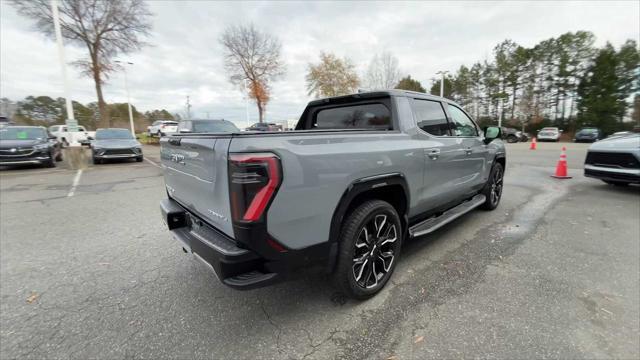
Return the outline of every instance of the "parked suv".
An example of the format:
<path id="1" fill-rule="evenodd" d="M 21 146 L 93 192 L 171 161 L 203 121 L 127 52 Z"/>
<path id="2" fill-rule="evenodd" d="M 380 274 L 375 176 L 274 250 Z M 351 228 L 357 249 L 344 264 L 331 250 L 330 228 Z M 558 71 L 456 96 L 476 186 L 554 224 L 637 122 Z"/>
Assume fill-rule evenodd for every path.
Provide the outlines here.
<path id="1" fill-rule="evenodd" d="M 43 127 L 35 126 L 5 126 L 0 129 L 0 165 L 39 164 L 48 167 L 55 167 L 55 161 L 62 161 L 62 155 L 60 143 Z"/>
<path id="2" fill-rule="evenodd" d="M 540 141 L 550 141 L 557 142 L 559 141 L 562 130 L 556 127 L 545 127 L 538 132 L 537 136 L 537 140 Z"/>
<path id="3" fill-rule="evenodd" d="M 219 120 L 193 119 L 195 120 L 184 120 L 179 123 L 178 128 L 178 132 L 185 133 L 206 133 L 229 132 L 239 132 L 240 130 L 234 123 L 223 119 Z"/>
<path id="4" fill-rule="evenodd" d="M 161 140 L 161 155 L 168 198 L 161 202 L 162 218 L 183 249 L 211 269 L 224 284 L 237 289 L 249 289 L 277 282 L 302 269 L 317 265 L 333 274 L 334 281 L 344 293 L 359 299 L 370 297 L 382 289 L 392 275 L 405 239 L 428 234 L 475 208 L 494 210 L 501 199 L 506 158 L 499 127 L 488 127 L 483 132 L 460 106 L 446 99 L 409 91 L 389 90 L 328 98 L 310 102 L 301 116 L 295 131 L 258 133 L 179 134 Z"/>
<path id="5" fill-rule="evenodd" d="M 517 130 L 513 128 L 502 127 L 501 129 L 502 133 L 502 139 L 507 141 L 509 143 L 524 142 L 528 141 L 528 137 L 525 132 L 524 134 L 522 131 Z"/>
<path id="6" fill-rule="evenodd" d="M 576 132 L 574 138 L 574 142 L 594 142 L 604 138 L 604 136 L 601 130 L 597 128 L 583 128 Z"/>
<path id="7" fill-rule="evenodd" d="M 152 125 L 147 128 L 148 134 L 149 137 L 155 136 L 160 137 L 173 134 L 177 132 L 178 122 L 174 121 L 164 120 L 159 120 L 152 123 Z"/>

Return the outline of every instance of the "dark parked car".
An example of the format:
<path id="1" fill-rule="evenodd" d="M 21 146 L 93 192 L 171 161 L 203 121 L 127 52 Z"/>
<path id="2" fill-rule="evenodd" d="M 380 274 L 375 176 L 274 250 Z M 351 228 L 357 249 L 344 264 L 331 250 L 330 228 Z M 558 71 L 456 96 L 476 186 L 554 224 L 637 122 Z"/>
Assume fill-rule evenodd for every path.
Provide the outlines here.
<path id="1" fill-rule="evenodd" d="M 55 161 L 62 161 L 61 146 L 54 137 L 50 135 L 44 127 L 28 126 L 5 126 L 0 129 L 0 165 L 39 164 L 49 167 L 55 167 Z"/>
<path id="2" fill-rule="evenodd" d="M 246 129 L 248 131 L 281 131 L 280 127 L 274 123 L 266 123 L 262 122 L 264 123 L 256 123 Z"/>
<path id="3" fill-rule="evenodd" d="M 143 162 L 142 146 L 128 129 L 116 128 L 104 128 L 96 130 L 95 139 L 91 143 L 93 159 L 94 164 L 102 163 L 105 159 L 128 159 L 135 158 L 137 162 Z"/>
<path id="4" fill-rule="evenodd" d="M 528 137 L 527 134 L 513 128 L 502 127 L 502 139 L 508 142 L 509 143 L 524 142 L 528 141 Z"/>
<path id="5" fill-rule="evenodd" d="M 600 140 L 604 138 L 603 134 L 601 130 L 597 128 L 582 128 L 575 134 L 574 138 L 574 142 L 594 142 Z"/>
<path id="6" fill-rule="evenodd" d="M 191 132 L 196 133 L 209 133 L 232 132 L 240 132 L 239 128 L 232 122 L 223 119 L 219 120 L 193 119 L 195 120 L 185 120 L 181 121 L 178 125 L 178 132 L 183 133 L 187 133 Z"/>

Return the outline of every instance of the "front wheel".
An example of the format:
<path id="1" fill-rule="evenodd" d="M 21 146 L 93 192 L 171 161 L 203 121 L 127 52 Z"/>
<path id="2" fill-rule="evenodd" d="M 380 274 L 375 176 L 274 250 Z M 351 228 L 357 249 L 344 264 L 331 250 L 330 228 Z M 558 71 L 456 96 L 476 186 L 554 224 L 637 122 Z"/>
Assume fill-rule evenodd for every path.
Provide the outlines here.
<path id="1" fill-rule="evenodd" d="M 486 201 L 481 206 L 482 209 L 487 210 L 494 210 L 498 205 L 500 201 L 502 193 L 503 187 L 503 182 L 504 170 L 502 164 L 498 162 L 495 162 L 492 168 L 490 173 L 489 178 L 484 188 L 481 193 L 486 196 Z"/>
<path id="2" fill-rule="evenodd" d="M 143 156 L 138 156 L 140 157 L 136 157 L 136 162 L 142 162 L 143 160 Z"/>
<path id="3" fill-rule="evenodd" d="M 400 218 L 395 208 L 385 201 L 377 200 L 369 200 L 359 206 L 349 214 L 342 226 L 340 237 L 340 249 L 334 278 L 338 286 L 344 294 L 353 298 L 363 300 L 371 297 L 380 291 L 391 277 L 400 253 L 403 233 Z"/>

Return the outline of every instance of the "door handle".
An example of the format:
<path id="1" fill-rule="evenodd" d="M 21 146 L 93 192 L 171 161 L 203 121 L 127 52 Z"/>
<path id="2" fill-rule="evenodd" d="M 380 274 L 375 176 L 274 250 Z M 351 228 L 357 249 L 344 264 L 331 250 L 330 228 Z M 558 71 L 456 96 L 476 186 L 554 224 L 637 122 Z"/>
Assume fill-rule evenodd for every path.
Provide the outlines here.
<path id="1" fill-rule="evenodd" d="M 424 150 L 426 154 L 430 159 L 435 160 L 439 157 L 440 153 L 440 149 L 429 149 L 431 150 L 426 149 Z"/>
<path id="2" fill-rule="evenodd" d="M 473 151 L 471 148 L 472 147 L 467 147 L 465 150 L 464 148 L 466 155 L 471 155 Z"/>

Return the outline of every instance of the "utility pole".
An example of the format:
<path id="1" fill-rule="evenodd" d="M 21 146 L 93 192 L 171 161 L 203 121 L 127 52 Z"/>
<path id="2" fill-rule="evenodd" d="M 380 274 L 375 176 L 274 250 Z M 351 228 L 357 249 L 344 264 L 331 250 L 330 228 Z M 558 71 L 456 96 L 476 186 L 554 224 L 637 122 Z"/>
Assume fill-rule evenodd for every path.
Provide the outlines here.
<path id="1" fill-rule="evenodd" d="M 190 110 L 191 109 L 190 98 L 188 95 L 186 98 L 187 119 L 187 120 L 191 119 L 191 115 Z"/>
<path id="2" fill-rule="evenodd" d="M 131 62 L 122 61 L 116 60 L 115 63 L 121 64 L 125 64 L 124 68 L 123 66 L 124 72 L 125 88 L 127 97 L 128 111 L 130 123 L 131 131 L 134 137 L 135 137 L 135 130 L 132 112 L 132 108 L 130 99 L 129 86 L 128 88 L 127 74 L 126 65 L 133 65 L 133 63 Z"/>
<path id="3" fill-rule="evenodd" d="M 447 71 L 439 71 L 435 74 L 439 74 L 441 75 L 440 88 L 440 97 L 444 97 L 444 84 L 445 74 L 449 72 Z"/>
<path id="4" fill-rule="evenodd" d="M 51 0 L 51 5 L 57 45 L 60 64 L 63 81 L 63 86 L 66 105 L 67 115 L 65 122 L 67 126 L 67 131 L 72 132 L 78 131 L 78 125 L 75 119 L 70 94 L 70 88 L 67 77 L 66 70 L 66 63 L 61 30 L 59 19 L 58 0 Z M 75 138 L 72 137 L 71 142 L 75 143 Z"/>

